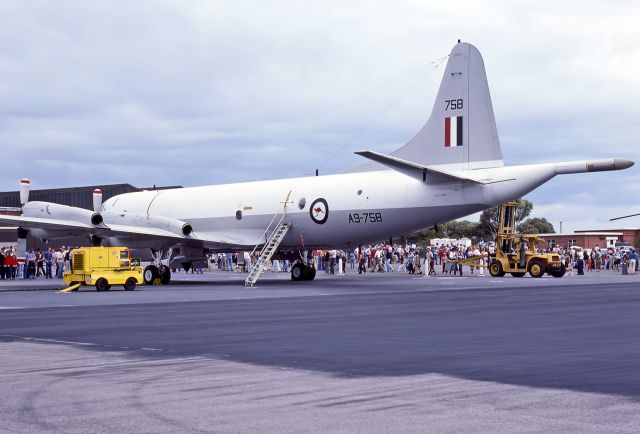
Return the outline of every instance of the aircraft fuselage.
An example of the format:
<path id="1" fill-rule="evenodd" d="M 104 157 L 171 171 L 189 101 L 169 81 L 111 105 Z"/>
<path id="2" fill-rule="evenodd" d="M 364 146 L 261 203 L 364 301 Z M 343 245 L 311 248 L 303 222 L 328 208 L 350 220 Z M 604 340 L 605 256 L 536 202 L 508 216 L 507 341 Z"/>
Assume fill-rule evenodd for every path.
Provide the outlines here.
<path id="1" fill-rule="evenodd" d="M 288 196 L 287 220 L 293 225 L 282 244 L 282 248 L 318 247 L 331 246 L 355 247 L 362 243 L 376 242 L 400 235 L 404 235 L 482 210 L 507 200 L 519 197 L 555 175 L 546 164 L 529 166 L 494 168 L 490 172 L 503 171 L 505 177 L 514 176 L 510 180 L 484 185 L 455 182 L 430 184 L 390 170 L 311 177 L 297 178 L 130 193 L 113 197 L 103 204 L 102 213 L 106 224 L 118 223 L 118 217 L 124 213 L 167 216 L 189 223 L 193 228 L 192 240 L 213 238 L 204 234 L 224 233 L 229 245 L 244 247 L 261 242 L 260 234 L 264 231 L 274 215 L 282 212 L 285 200 Z"/>

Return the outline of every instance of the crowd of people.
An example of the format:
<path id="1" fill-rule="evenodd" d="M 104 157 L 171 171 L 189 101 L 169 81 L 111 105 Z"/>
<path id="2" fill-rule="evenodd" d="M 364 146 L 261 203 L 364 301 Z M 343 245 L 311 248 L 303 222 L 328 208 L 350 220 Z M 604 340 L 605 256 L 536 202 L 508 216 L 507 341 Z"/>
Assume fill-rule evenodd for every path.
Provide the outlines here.
<path id="1" fill-rule="evenodd" d="M 70 261 L 72 250 L 64 246 L 57 249 L 49 247 L 43 251 L 39 248 L 27 250 L 24 257 L 17 257 L 17 246 L 4 247 L 0 249 L 0 279 L 4 280 L 25 279 L 34 279 L 40 277 L 47 279 L 62 278 L 65 270 L 70 269 L 71 265 Z"/>
<path id="2" fill-rule="evenodd" d="M 434 275 L 443 274 L 463 276 L 463 265 L 458 260 L 482 256 L 474 265 L 466 266 L 471 274 L 483 275 L 488 262 L 485 258 L 494 252 L 490 245 L 428 245 L 420 246 L 412 245 L 404 246 L 396 244 L 376 244 L 349 250 L 313 250 L 309 259 L 318 272 L 323 271 L 327 274 L 337 274 L 346 273 L 347 267 L 361 274 L 369 272 L 405 272 L 409 274 L 419 274 Z M 62 247 L 55 249 L 48 247 L 44 251 L 39 248 L 27 250 L 25 258 L 17 257 L 17 246 L 0 248 L 0 279 L 33 279 L 41 277 L 47 279 L 62 278 L 64 271 L 71 268 L 72 248 Z M 560 255 L 567 270 L 575 270 L 579 276 L 587 272 L 598 272 L 602 270 L 611 270 L 627 274 L 636 274 L 640 265 L 640 256 L 634 249 L 624 248 L 601 248 L 597 246 L 593 249 L 567 248 L 556 246 L 548 250 Z M 257 254 L 246 251 L 241 253 L 231 252 L 210 255 L 209 260 L 209 267 L 224 271 L 235 271 L 248 272 L 256 264 Z M 277 272 L 289 272 L 296 255 L 292 253 L 273 260 L 271 270 Z M 203 273 L 203 265 L 197 264 L 192 268 L 191 273 Z"/>
<path id="3" fill-rule="evenodd" d="M 484 275 L 489 256 L 494 253 L 494 248 L 490 244 L 472 245 L 457 245 L 453 244 L 437 246 L 433 245 L 418 246 L 414 245 L 407 246 L 384 244 L 366 246 L 349 251 L 337 250 L 313 251 L 313 262 L 317 270 L 330 274 L 337 273 L 337 267 L 342 264 L 342 272 L 346 271 L 347 263 L 352 270 L 357 269 L 359 274 L 370 272 L 405 272 L 409 274 L 423 273 L 430 276 L 442 274 L 463 276 L 463 269 L 472 274 Z M 625 274 L 636 274 L 640 265 L 640 255 L 633 249 L 623 247 L 602 249 L 597 246 L 592 249 L 554 247 L 550 249 L 540 249 L 539 252 L 552 252 L 560 255 L 566 269 L 581 274 L 592 271 L 611 270 Z M 457 261 L 464 259 L 470 259 L 477 256 L 481 257 L 472 265 L 463 265 Z"/>
<path id="4" fill-rule="evenodd" d="M 637 273 L 639 256 L 635 249 L 624 248 L 624 247 L 602 249 L 597 245 L 592 249 L 566 248 L 554 247 L 554 253 L 558 253 L 563 258 L 565 267 L 569 270 L 575 270 L 578 275 L 583 275 L 585 271 L 590 272 L 599 272 L 603 270 L 612 270 L 626 274 L 634 275 Z"/>

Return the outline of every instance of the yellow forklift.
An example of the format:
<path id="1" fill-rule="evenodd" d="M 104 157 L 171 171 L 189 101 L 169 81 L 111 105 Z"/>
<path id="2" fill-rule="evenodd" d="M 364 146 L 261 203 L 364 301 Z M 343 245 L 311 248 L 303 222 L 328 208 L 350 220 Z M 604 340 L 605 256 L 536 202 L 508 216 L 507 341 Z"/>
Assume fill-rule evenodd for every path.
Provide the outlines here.
<path id="1" fill-rule="evenodd" d="M 82 285 L 95 285 L 97 291 L 108 291 L 112 285 L 123 285 L 124 289 L 128 291 L 134 290 L 137 284 L 143 284 L 143 270 L 139 265 L 135 265 L 130 256 L 130 250 L 126 247 L 85 247 L 72 250 L 71 270 L 64 273 L 64 282 L 71 286 L 66 289 L 77 288 Z"/>
<path id="2" fill-rule="evenodd" d="M 554 277 L 562 277 L 566 270 L 560 256 L 555 253 L 541 253 L 537 251 L 537 243 L 545 241 L 537 235 L 516 233 L 515 214 L 518 203 L 514 201 L 505 203 L 499 207 L 499 220 L 495 246 L 495 253 L 489 256 L 488 272 L 494 277 L 501 277 L 508 273 L 515 277 L 523 277 L 527 272 L 533 277 L 538 278 L 543 276 L 545 272 Z"/>

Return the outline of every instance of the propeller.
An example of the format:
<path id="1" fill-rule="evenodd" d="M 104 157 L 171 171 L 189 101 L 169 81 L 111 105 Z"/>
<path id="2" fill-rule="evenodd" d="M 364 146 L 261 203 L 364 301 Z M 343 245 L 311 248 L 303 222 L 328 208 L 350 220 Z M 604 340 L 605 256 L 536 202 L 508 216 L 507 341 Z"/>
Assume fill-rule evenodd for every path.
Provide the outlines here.
<path id="1" fill-rule="evenodd" d="M 99 188 L 95 188 L 93 192 L 93 206 L 94 212 L 99 213 L 101 212 L 102 202 L 102 192 Z"/>
<path id="2" fill-rule="evenodd" d="M 25 178 L 24 178 L 20 180 L 20 202 L 21 206 L 24 206 L 29 200 L 30 180 Z"/>

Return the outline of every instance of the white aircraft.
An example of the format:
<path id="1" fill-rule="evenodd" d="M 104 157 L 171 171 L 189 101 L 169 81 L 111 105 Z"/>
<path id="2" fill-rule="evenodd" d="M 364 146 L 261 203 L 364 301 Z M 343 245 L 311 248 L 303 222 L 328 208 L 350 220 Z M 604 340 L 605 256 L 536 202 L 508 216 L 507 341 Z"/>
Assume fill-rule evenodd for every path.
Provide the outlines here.
<path id="1" fill-rule="evenodd" d="M 557 175 L 626 169 L 634 164 L 632 160 L 620 158 L 511 166 L 504 166 L 482 56 L 472 44 L 459 42 L 452 48 L 431 115 L 424 126 L 413 139 L 389 155 L 368 151 L 355 152 L 369 160 L 343 174 L 129 193 L 113 197 L 103 203 L 97 198 L 94 211 L 43 202 L 28 202 L 28 180 L 21 185 L 22 216 L 0 216 L 0 222 L 19 226 L 19 236 L 26 237 L 27 232 L 43 240 L 88 234 L 94 244 L 123 245 L 138 249 L 150 249 L 155 262 L 145 269 L 145 281 L 160 277 L 164 284 L 170 279 L 168 261 L 178 261 L 188 267 L 191 262 L 202 259 L 207 251 L 249 250 L 258 244 L 269 244 L 272 239 L 266 229 L 275 216 L 280 215 L 287 227 L 277 239 L 281 250 L 305 250 L 314 248 L 349 247 L 410 233 L 474 213 L 523 196 Z M 295 280 L 312 280 L 316 271 L 303 261 L 294 265 L 291 276 Z M 283 202 L 287 211 L 283 217 Z"/>

